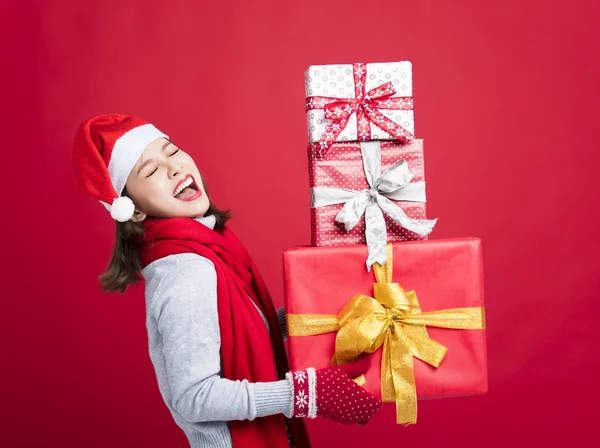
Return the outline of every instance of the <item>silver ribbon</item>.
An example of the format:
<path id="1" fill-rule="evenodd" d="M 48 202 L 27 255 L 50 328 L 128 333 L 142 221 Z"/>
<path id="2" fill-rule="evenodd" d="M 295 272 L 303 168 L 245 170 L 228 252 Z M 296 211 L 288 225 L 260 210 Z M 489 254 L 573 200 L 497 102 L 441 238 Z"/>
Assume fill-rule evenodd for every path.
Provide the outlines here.
<path id="1" fill-rule="evenodd" d="M 314 187 L 310 189 L 310 207 L 314 208 L 343 203 L 343 207 L 336 216 L 335 220 L 343 225 L 347 231 L 351 230 L 365 214 L 365 234 L 368 250 L 367 267 L 369 271 L 372 264 L 376 262 L 384 264 L 386 260 L 387 231 L 383 212 L 390 216 L 393 220 L 401 226 L 420 235 L 426 235 L 430 234 L 438 219 L 413 219 L 407 216 L 403 209 L 390 200 L 417 202 L 425 202 L 425 182 L 415 182 L 411 183 L 412 175 L 406 162 L 401 158 L 381 173 L 381 149 L 379 141 L 367 141 L 360 143 L 364 172 L 370 188 L 360 191 L 343 188 L 331 187 Z"/>

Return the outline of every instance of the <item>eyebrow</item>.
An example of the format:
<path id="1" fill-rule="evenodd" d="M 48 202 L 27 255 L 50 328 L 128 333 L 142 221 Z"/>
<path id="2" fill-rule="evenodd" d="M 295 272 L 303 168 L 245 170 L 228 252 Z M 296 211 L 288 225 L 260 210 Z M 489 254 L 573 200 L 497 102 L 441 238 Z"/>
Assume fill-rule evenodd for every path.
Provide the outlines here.
<path id="1" fill-rule="evenodd" d="M 153 162 L 153 159 L 149 159 L 145 161 L 138 167 L 138 169 L 136 175 L 139 175 L 140 171 L 147 165 L 152 162 Z M 161 152 L 164 152 L 169 145 L 173 145 L 174 144 L 170 141 L 167 141 L 161 148 Z"/>

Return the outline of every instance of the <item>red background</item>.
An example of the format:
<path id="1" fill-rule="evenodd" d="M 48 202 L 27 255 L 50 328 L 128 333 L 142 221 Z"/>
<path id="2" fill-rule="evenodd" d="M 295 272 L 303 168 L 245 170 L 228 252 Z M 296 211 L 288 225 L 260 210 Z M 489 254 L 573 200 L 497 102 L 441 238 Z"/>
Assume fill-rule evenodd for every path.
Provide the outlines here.
<path id="1" fill-rule="evenodd" d="M 276 1 L 183 2 L 147 1 L 2 1 L 0 9 L 2 136 L 2 354 L 2 447 L 56 446 L 67 447 L 183 447 L 188 445 L 162 402 L 147 351 L 142 287 L 136 288 L 124 296 L 100 294 L 97 281 L 110 256 L 114 225 L 101 205 L 76 192 L 69 158 L 75 127 L 90 115 L 114 111 L 145 116 L 192 154 L 205 174 L 216 204 L 234 209 L 234 226 L 262 270 L 278 305 L 282 304 L 281 252 L 286 248 L 309 243 L 309 226 L 303 72 L 309 64 L 406 60 L 413 61 L 417 135 L 425 139 L 429 216 L 441 218 L 433 237 L 476 236 L 483 239 L 488 325 L 490 391 L 483 396 L 421 402 L 416 427 L 395 427 L 393 405 L 386 406 L 368 428 L 343 428 L 321 420 L 310 424 L 314 446 L 364 446 L 371 441 L 409 446 L 589 446 L 598 437 L 595 425 L 600 367 L 593 333 L 600 310 L 599 240 L 596 221 L 600 213 L 597 181 L 600 156 L 598 125 L 600 64 L 599 1 L 450 0 L 444 1 Z"/>

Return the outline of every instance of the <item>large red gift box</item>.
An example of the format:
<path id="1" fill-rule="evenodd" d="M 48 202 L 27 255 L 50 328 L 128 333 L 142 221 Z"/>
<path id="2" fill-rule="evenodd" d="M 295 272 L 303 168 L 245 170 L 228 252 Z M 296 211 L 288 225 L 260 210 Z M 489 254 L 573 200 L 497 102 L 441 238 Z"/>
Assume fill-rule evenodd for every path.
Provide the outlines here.
<path id="1" fill-rule="evenodd" d="M 393 263 L 393 282 L 398 282 L 406 291 L 415 290 L 422 312 L 460 308 L 483 308 L 484 302 L 480 239 L 474 238 L 452 239 L 392 243 Z M 374 283 L 373 273 L 366 270 L 364 265 L 367 249 L 363 244 L 344 247 L 300 247 L 287 250 L 284 254 L 284 278 L 286 310 L 290 326 L 294 315 L 336 315 L 357 293 L 373 297 Z M 430 338 L 446 347 L 449 351 L 437 369 L 417 359 L 413 360 L 417 399 L 460 396 L 485 393 L 487 388 L 486 338 L 485 329 L 449 329 L 426 326 Z M 328 366 L 335 351 L 336 332 L 309 336 L 294 336 L 291 330 L 288 339 L 291 368 L 297 370 L 310 367 L 321 368 Z M 381 398 L 381 369 L 382 349 L 378 349 L 373 355 L 371 367 L 365 376 L 367 390 Z"/>
<path id="2" fill-rule="evenodd" d="M 309 173 L 309 187 L 334 187 L 359 191 L 369 189 L 363 166 L 363 161 L 359 142 L 342 142 L 333 144 L 325 155 L 319 157 L 317 145 L 308 145 Z M 316 246 L 340 246 L 365 243 L 365 220 L 364 215 L 352 229 L 346 230 L 342 224 L 336 222 L 336 216 L 344 204 L 333 204 L 324 206 L 311 208 L 311 245 Z M 424 182 L 423 139 L 416 139 L 406 145 L 395 141 L 380 141 L 382 171 L 401 159 L 405 160 L 412 175 L 411 183 Z M 387 241 L 398 241 L 427 239 L 427 235 L 420 235 L 404 228 L 384 213 L 387 232 Z M 411 219 L 426 219 L 426 202 L 394 201 Z"/>

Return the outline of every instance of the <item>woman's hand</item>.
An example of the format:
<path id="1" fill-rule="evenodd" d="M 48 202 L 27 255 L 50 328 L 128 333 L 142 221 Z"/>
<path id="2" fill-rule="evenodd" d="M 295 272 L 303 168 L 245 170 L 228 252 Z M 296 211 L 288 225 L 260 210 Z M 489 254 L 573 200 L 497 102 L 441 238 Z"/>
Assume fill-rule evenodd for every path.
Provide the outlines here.
<path id="1" fill-rule="evenodd" d="M 330 367 L 318 370 L 310 368 L 305 370 L 291 372 L 286 375 L 292 386 L 293 395 L 292 402 L 292 417 L 314 418 L 318 416 L 327 418 L 343 424 L 357 424 L 364 425 L 368 423 L 373 415 L 381 408 L 382 402 L 352 380 L 365 373 L 370 365 L 367 357 L 345 365 Z"/>

